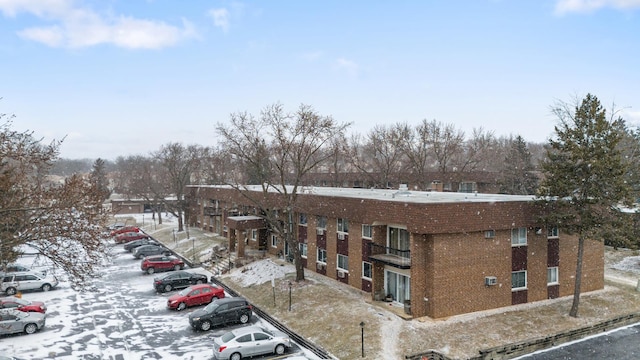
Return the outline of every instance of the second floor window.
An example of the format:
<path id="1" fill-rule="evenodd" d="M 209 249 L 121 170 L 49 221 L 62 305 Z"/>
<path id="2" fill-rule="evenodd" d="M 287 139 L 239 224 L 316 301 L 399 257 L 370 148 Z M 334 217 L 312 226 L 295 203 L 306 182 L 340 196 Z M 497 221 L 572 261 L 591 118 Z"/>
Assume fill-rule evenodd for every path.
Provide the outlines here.
<path id="1" fill-rule="evenodd" d="M 327 259 L 327 254 L 325 249 L 322 249 L 318 248 L 317 251 L 317 261 L 321 263 L 326 263 Z"/>
<path id="2" fill-rule="evenodd" d="M 340 232 L 348 233 L 348 220 L 343 218 L 338 218 L 337 221 L 337 231 Z"/>
<path id="3" fill-rule="evenodd" d="M 307 215 L 302 213 L 299 216 L 299 224 L 302 225 L 306 226 L 307 224 Z"/>
<path id="4" fill-rule="evenodd" d="M 362 227 L 362 237 L 367 238 L 372 238 L 372 229 L 371 225 L 367 224 L 363 224 Z"/>
<path id="5" fill-rule="evenodd" d="M 317 228 L 325 229 L 326 227 L 327 221 L 326 217 L 322 216 L 317 216 Z"/>
<path id="6" fill-rule="evenodd" d="M 524 227 L 519 227 L 521 228 L 516 228 L 512 229 L 511 234 L 511 240 L 512 246 L 526 245 L 527 243 L 527 229 Z"/>

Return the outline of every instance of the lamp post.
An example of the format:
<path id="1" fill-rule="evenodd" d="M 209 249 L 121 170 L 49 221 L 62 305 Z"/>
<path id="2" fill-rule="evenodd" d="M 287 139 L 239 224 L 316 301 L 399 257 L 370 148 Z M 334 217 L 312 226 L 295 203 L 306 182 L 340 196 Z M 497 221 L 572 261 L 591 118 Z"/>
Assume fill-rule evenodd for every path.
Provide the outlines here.
<path id="1" fill-rule="evenodd" d="M 173 229 L 173 235 L 174 243 L 177 243 L 176 236 L 176 231 L 177 230 Z"/>
<path id="2" fill-rule="evenodd" d="M 291 311 L 292 295 L 292 285 L 291 281 L 288 282 L 289 290 L 289 311 Z"/>
<path id="3" fill-rule="evenodd" d="M 361 328 L 361 356 L 364 357 L 364 328 L 365 324 L 366 323 L 362 322 L 359 324 Z"/>
<path id="4" fill-rule="evenodd" d="M 145 217 L 143 212 L 142 217 L 142 225 L 144 228 L 145 224 Z"/>
<path id="5" fill-rule="evenodd" d="M 195 238 L 192 238 L 192 253 L 193 261 L 195 264 Z"/>

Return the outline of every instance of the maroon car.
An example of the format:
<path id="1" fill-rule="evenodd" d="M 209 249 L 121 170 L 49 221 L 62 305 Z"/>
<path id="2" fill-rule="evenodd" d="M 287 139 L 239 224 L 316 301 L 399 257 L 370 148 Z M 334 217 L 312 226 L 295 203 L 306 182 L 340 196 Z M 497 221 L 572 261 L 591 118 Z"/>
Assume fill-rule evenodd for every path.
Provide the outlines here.
<path id="1" fill-rule="evenodd" d="M 0 299 L 0 309 L 7 309 L 11 308 L 19 310 L 25 312 L 34 312 L 45 313 L 47 308 L 43 302 L 37 301 L 30 301 L 15 297 L 5 297 Z"/>
<path id="2" fill-rule="evenodd" d="M 173 256 L 161 255 L 147 256 L 141 263 L 141 270 L 149 274 L 152 274 L 159 271 L 163 271 L 180 270 L 184 268 L 184 262 L 181 260 Z"/>
<path id="3" fill-rule="evenodd" d="M 115 242 L 118 244 L 122 244 L 141 239 L 148 239 L 151 237 L 150 236 L 144 233 L 140 232 L 128 232 L 126 233 L 120 234 L 116 236 L 116 238 Z"/>
<path id="4" fill-rule="evenodd" d="M 135 226 L 124 226 L 124 227 L 111 231 L 110 235 L 113 236 L 117 236 L 117 235 L 129 232 L 138 232 L 140 231 L 139 227 Z"/>
<path id="5" fill-rule="evenodd" d="M 226 297 L 223 289 L 207 284 L 200 284 L 188 287 L 178 293 L 173 295 L 168 298 L 167 305 L 168 308 L 180 311 L 185 309 L 187 307 L 202 305 L 211 303 L 215 299 L 220 299 Z"/>

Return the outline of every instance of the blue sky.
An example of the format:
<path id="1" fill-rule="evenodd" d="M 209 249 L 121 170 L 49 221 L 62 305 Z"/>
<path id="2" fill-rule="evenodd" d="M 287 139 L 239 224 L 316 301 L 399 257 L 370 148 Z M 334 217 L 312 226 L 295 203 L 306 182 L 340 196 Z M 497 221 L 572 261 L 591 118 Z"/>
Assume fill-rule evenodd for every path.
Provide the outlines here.
<path id="1" fill-rule="evenodd" d="M 451 123 L 468 134 L 479 126 L 498 135 L 521 135 L 529 141 L 544 142 L 552 135 L 556 121 L 549 108 L 558 100 L 569 101 L 592 92 L 609 110 L 614 104 L 631 126 L 640 126 L 640 0 L 571 0 L 365 1 L 276 1 L 78 0 L 0 0 L 0 113 L 15 114 L 13 129 L 30 130 L 46 141 L 65 138 L 60 155 L 65 158 L 105 158 L 138 154 L 146 155 L 170 142 L 216 146 L 215 123 L 228 121 L 230 113 L 246 111 L 258 116 L 263 107 L 279 102 L 292 112 L 303 102 L 341 122 L 352 122 L 350 132 L 367 133 L 374 125 L 400 122 L 417 123 L 424 119 Z"/>

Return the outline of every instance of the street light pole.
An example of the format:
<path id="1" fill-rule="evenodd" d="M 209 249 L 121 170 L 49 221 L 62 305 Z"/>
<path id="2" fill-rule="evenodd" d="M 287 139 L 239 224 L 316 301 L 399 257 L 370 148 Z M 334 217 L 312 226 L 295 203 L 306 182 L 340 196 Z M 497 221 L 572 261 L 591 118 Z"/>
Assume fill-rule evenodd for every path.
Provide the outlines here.
<path id="1" fill-rule="evenodd" d="M 289 290 L 289 311 L 291 311 L 292 295 L 292 285 L 291 281 L 288 282 Z"/>
<path id="2" fill-rule="evenodd" d="M 361 328 L 361 356 L 364 357 L 364 328 L 365 324 L 366 323 L 362 322 L 359 324 Z"/>

